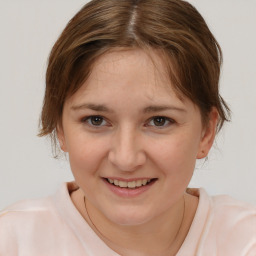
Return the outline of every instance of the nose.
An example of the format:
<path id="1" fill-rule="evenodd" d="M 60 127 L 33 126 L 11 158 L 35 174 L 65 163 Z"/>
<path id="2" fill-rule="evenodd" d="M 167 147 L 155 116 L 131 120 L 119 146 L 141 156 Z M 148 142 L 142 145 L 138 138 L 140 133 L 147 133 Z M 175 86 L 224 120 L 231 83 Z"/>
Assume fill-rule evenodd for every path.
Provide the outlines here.
<path id="1" fill-rule="evenodd" d="M 110 149 L 108 157 L 109 161 L 117 168 L 121 171 L 128 171 L 132 172 L 139 168 L 145 163 L 146 159 L 146 155 L 143 149 L 143 146 L 141 142 L 141 137 L 138 132 L 133 129 L 125 128 L 127 129 L 121 129 L 115 133 L 111 142 Z"/>

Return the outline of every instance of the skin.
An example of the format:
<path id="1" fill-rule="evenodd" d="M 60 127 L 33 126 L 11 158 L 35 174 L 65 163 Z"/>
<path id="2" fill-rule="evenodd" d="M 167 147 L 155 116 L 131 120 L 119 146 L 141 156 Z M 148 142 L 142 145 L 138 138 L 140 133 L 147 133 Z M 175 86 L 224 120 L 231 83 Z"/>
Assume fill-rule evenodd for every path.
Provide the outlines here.
<path id="1" fill-rule="evenodd" d="M 157 52 L 153 50 L 150 58 L 143 50 L 136 49 L 132 50 L 110 52 L 100 57 L 96 62 L 89 78 L 76 93 L 66 100 L 63 112 L 62 123 L 58 129 L 58 136 L 62 150 L 68 153 L 72 171 L 79 189 L 70 195 L 74 203 L 82 215 L 108 246 L 122 255 L 174 255 L 182 244 L 188 231 L 194 216 L 199 198 L 189 195 L 185 192 L 194 170 L 196 159 L 206 157 L 213 143 L 218 114 L 214 108 L 210 114 L 207 127 L 203 127 L 199 109 L 189 99 L 177 97 L 165 71 L 164 64 Z M 156 180 L 145 192 L 133 197 L 123 197 L 116 194 L 111 191 L 104 178 L 111 178 L 131 180 L 147 178 Z M 85 210 L 83 199 L 85 194 L 88 209 L 93 225 Z M 183 218 L 184 208 L 185 199 L 185 214 Z"/>

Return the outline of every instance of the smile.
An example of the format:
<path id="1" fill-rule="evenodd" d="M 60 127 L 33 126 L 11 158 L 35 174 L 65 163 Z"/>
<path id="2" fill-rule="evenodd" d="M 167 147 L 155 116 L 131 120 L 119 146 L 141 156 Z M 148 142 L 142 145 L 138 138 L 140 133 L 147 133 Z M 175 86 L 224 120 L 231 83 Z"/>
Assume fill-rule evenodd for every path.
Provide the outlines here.
<path id="1" fill-rule="evenodd" d="M 113 179 L 108 178 L 107 181 L 111 184 L 118 187 L 123 188 L 132 188 L 130 189 L 138 188 L 144 186 L 145 186 L 150 183 L 154 180 L 156 179 L 145 179 L 130 181 L 125 181 L 121 180 Z"/>

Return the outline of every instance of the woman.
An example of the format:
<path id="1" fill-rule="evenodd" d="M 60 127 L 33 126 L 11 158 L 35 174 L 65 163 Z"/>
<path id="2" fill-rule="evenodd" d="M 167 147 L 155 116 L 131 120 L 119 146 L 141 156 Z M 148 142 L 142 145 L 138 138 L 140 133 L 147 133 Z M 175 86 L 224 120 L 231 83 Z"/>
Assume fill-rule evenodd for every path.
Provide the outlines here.
<path id="1" fill-rule="evenodd" d="M 225 196 L 210 198 L 203 189 L 187 189 L 194 170 L 196 160 L 206 157 L 214 141 L 215 134 L 228 119 L 229 109 L 219 93 L 218 87 L 221 61 L 221 49 L 200 14 L 189 3 L 178 0 L 124 0 L 93 0 L 83 7 L 79 13 L 70 21 L 53 48 L 50 56 L 46 77 L 46 89 L 41 118 L 41 136 L 50 135 L 55 145 L 59 142 L 60 148 L 68 154 L 75 181 L 63 185 L 54 196 L 45 199 L 18 203 L 0 214 L 0 255 L 190 255 L 256 255 L 255 208 Z"/>

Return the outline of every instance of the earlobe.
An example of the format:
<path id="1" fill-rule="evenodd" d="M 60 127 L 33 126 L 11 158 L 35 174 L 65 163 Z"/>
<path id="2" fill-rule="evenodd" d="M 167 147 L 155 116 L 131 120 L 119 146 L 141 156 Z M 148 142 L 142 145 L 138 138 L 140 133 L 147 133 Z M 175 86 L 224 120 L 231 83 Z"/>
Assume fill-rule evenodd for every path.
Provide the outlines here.
<path id="1" fill-rule="evenodd" d="M 209 119 L 208 123 L 203 132 L 199 148 L 197 155 L 197 159 L 201 159 L 206 157 L 208 154 L 211 148 L 215 138 L 216 133 L 216 129 L 218 121 L 218 112 L 216 108 L 214 107 L 211 111 L 209 115 Z"/>
<path id="2" fill-rule="evenodd" d="M 205 152 L 206 151 L 202 150 L 200 151 L 199 151 L 197 155 L 197 159 L 201 159 L 206 157 L 208 153 L 206 155 Z"/>
<path id="3" fill-rule="evenodd" d="M 67 152 L 65 140 L 63 128 L 59 126 L 58 126 L 56 130 L 57 130 L 57 136 L 60 147 L 62 151 Z"/>

